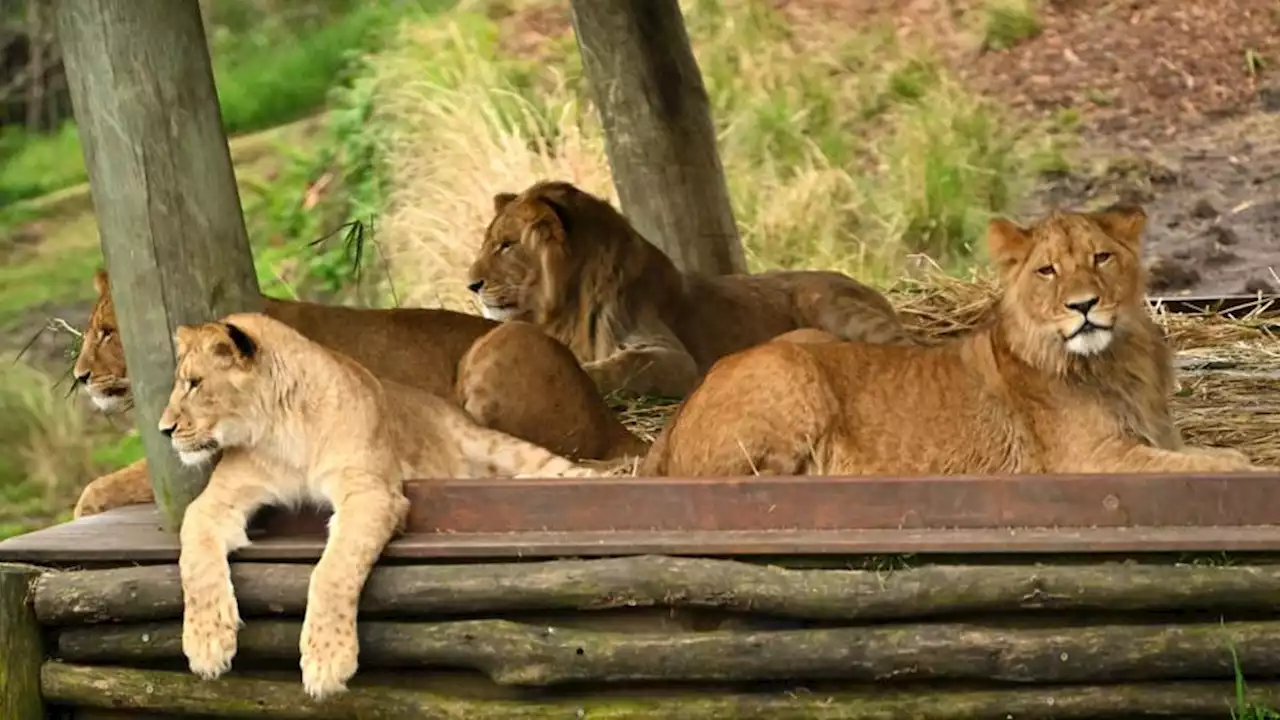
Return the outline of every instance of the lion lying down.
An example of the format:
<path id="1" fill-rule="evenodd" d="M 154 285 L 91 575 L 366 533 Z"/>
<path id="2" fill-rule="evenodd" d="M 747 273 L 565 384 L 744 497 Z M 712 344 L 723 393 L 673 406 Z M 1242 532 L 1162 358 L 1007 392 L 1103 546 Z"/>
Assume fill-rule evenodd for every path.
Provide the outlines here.
<path id="1" fill-rule="evenodd" d="M 612 205 L 565 182 L 541 182 L 517 195 L 505 192 L 494 197 L 495 213 L 470 272 L 470 287 L 479 297 L 485 317 L 531 321 L 568 346 L 603 392 L 625 391 L 643 395 L 685 396 L 716 360 L 796 328 L 820 328 L 846 339 L 874 342 L 911 342 L 889 302 L 876 291 L 840 273 L 825 271 L 779 271 L 748 275 L 711 276 L 680 272 L 663 252 L 639 234 Z"/>
<path id="2" fill-rule="evenodd" d="M 592 471 L 530 443 L 476 424 L 465 411 L 427 391 L 379 379 L 348 356 L 322 347 L 286 325 L 261 314 L 235 314 L 217 322 L 177 328 L 175 384 L 158 425 L 186 465 L 206 463 L 222 452 L 206 488 L 187 508 L 181 528 L 180 570 L 184 601 L 183 648 L 193 672 L 210 679 L 226 671 L 235 653 L 239 617 L 226 554 L 248 544 L 244 526 L 255 509 L 268 504 L 324 503 L 334 509 L 325 550 L 312 575 L 301 639 L 301 665 L 305 690 L 316 698 L 341 690 L 357 668 L 356 610 L 361 587 L 383 548 L 404 521 L 410 504 L 401 491 L 405 477 L 458 477 L 592 475 Z"/>
<path id="3" fill-rule="evenodd" d="M 643 455 L 648 444 L 628 431 L 604 402 L 595 386 L 566 347 L 527 323 L 505 324 L 468 314 L 434 309 L 368 309 L 297 302 L 264 297 L 266 314 L 289 325 L 320 344 L 347 353 L 379 377 L 454 399 L 483 426 L 510 434 L 572 458 L 606 460 Z M 123 411 L 132 405 L 130 383 L 107 274 L 100 270 L 93 279 L 98 294 L 73 372 L 95 405 L 105 412 Z M 93 481 L 83 490 L 73 514 L 76 518 L 124 505 L 154 501 L 144 461 L 140 461 Z"/>
<path id="4" fill-rule="evenodd" d="M 641 468 L 642 475 L 729 476 L 753 473 L 786 474 L 891 475 L 1016 473 L 1213 472 L 1255 469 L 1241 453 L 1233 450 L 1184 446 L 1167 406 L 1173 383 L 1172 355 L 1145 305 L 1139 240 L 1147 217 L 1139 207 L 1118 207 L 1098 213 L 1053 213 L 1025 230 L 1006 220 L 992 220 L 988 233 L 989 251 L 1001 274 L 1003 293 L 985 327 L 936 347 L 890 346 L 838 341 L 811 333 L 802 338 L 788 336 L 718 361 L 658 438 Z"/>

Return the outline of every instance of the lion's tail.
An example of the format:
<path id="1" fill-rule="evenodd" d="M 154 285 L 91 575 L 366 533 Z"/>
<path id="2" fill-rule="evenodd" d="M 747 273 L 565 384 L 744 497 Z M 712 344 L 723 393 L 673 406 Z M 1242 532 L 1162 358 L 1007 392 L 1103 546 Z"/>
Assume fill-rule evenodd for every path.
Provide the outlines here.
<path id="1" fill-rule="evenodd" d="M 918 337 L 906 328 L 891 305 L 880 296 L 875 297 L 881 302 L 875 302 L 870 299 L 856 296 L 832 294 L 826 297 L 822 303 L 809 308 L 807 324 L 831 333 L 844 340 L 857 341 L 878 344 L 922 344 L 923 339 Z"/>

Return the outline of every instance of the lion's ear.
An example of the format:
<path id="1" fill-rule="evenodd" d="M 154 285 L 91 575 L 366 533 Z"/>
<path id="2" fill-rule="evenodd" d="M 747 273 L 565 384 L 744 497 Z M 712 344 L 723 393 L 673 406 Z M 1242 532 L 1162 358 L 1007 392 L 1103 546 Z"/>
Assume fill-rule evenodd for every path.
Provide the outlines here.
<path id="1" fill-rule="evenodd" d="M 176 354 L 180 356 L 188 350 L 196 339 L 197 331 L 194 326 L 186 325 L 180 325 L 176 327 L 173 337 Z"/>
<path id="2" fill-rule="evenodd" d="M 256 342 L 246 333 L 236 325 L 225 322 L 221 324 L 227 335 L 227 341 L 220 340 L 214 347 L 213 351 L 215 355 L 229 359 L 250 361 L 255 357 L 258 347 Z"/>
<path id="3" fill-rule="evenodd" d="M 517 194 L 508 192 L 503 192 L 493 195 L 493 209 L 495 215 L 499 214 L 512 202 L 516 199 Z"/>
<path id="4" fill-rule="evenodd" d="M 109 290 L 109 279 L 106 270 L 100 268 L 94 273 L 93 280 L 95 291 L 101 296 L 108 294 Z"/>
<path id="5" fill-rule="evenodd" d="M 1135 250 L 1139 249 L 1142 234 L 1145 228 L 1147 216 L 1142 206 L 1131 204 L 1115 204 L 1103 210 L 1087 214 L 1089 219 L 1111 238 Z"/>
<path id="6" fill-rule="evenodd" d="M 1031 247 L 1031 238 L 1025 230 L 1006 218 L 993 218 L 989 223 L 987 233 L 987 244 L 989 256 L 998 267 L 1003 270 L 1021 263 L 1027 256 Z"/>

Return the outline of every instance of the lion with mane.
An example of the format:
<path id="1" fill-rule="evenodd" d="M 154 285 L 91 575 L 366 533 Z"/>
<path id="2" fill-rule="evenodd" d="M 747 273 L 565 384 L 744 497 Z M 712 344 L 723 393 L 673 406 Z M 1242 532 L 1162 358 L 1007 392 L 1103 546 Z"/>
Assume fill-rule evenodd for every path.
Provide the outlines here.
<path id="1" fill-rule="evenodd" d="M 937 474 L 1220 472 L 1255 470 L 1245 455 L 1231 449 L 1184 446 L 1168 406 L 1174 382 L 1172 353 L 1146 307 L 1139 241 L 1147 219 L 1139 206 L 1116 206 L 1095 213 L 1053 212 L 1026 229 L 1002 218 L 991 221 L 988 231 L 989 254 L 999 271 L 1002 290 L 984 325 L 932 347 L 878 345 L 786 336 L 719 361 L 668 423 L 641 466 L 643 475 L 726 476 L 749 474 L 925 475 Z"/>
<path id="2" fill-rule="evenodd" d="M 624 427 L 566 347 L 528 323 L 505 324 L 460 312 L 423 308 L 368 309 L 283 300 L 264 296 L 264 314 L 282 321 L 323 346 L 347 353 L 378 377 L 453 399 L 482 425 L 544 447 L 562 456 L 585 460 L 613 460 L 644 454 L 647 444 Z M 98 408 L 108 413 L 128 410 L 132 405 L 130 382 L 107 274 L 100 270 L 93 276 L 97 296 L 72 373 Z M 154 499 L 143 460 L 92 481 L 82 492 L 73 515 L 78 517 L 129 504 L 150 502 Z"/>
<path id="3" fill-rule="evenodd" d="M 568 346 L 604 393 L 624 390 L 634 394 L 684 397 L 717 359 L 799 328 L 819 328 L 843 339 L 882 343 L 913 342 L 888 301 L 878 292 L 842 274 L 828 271 L 778 271 L 718 276 L 681 272 L 660 249 L 640 235 L 611 204 L 566 182 L 548 181 L 535 184 L 519 194 L 501 193 L 494 197 L 495 216 L 488 226 L 480 250 L 469 271 L 469 288 L 476 293 L 486 318 L 531 321 Z"/>

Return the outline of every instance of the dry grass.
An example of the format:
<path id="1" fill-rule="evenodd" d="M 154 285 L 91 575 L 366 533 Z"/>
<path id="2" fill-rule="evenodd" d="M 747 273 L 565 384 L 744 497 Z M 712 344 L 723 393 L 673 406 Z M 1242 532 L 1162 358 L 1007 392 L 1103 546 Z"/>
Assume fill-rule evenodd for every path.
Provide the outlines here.
<path id="1" fill-rule="evenodd" d="M 976 252 L 975 242 L 992 213 L 1012 210 L 1028 188 L 1050 143 L 987 103 L 964 92 L 924 47 L 906 47 L 890 32 L 877 28 L 842 34 L 790 27 L 764 0 L 685 1 L 682 7 L 707 88 L 736 216 L 751 268 L 818 267 L 842 270 L 876 283 L 897 277 L 909 253 L 926 252 L 947 267 L 963 267 Z M 530 42 L 527 30 L 509 30 L 548 5 L 547 1 L 503 3 L 520 11 L 498 23 L 481 12 L 486 3 L 468 3 L 442 20 L 404 25 L 397 43 L 372 60 L 378 98 L 378 123 L 387 129 L 391 196 L 379 232 L 406 303 L 473 309 L 462 279 L 491 214 L 492 196 L 548 178 L 567 179 L 616 203 L 599 122 L 585 90 L 572 35 L 557 34 Z"/>

